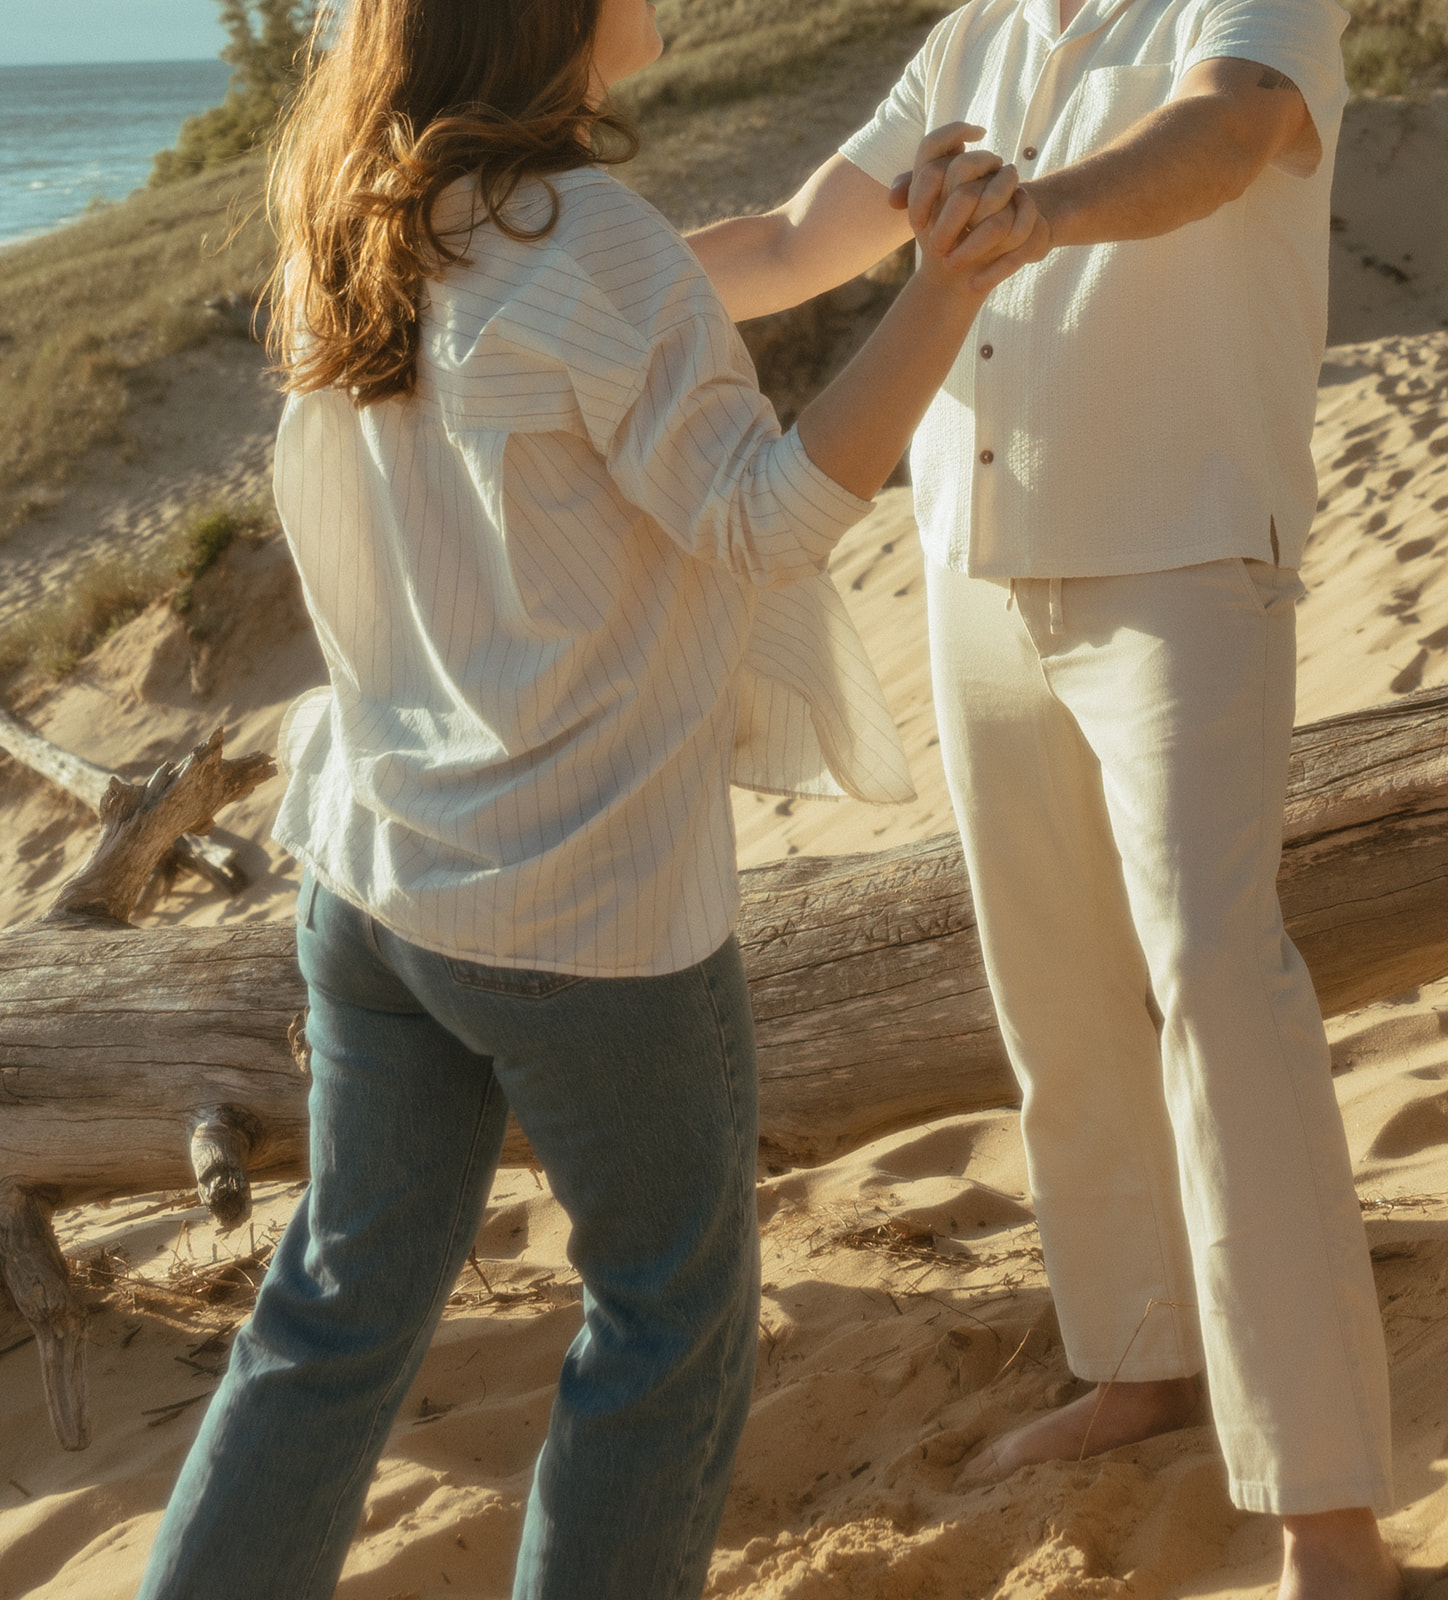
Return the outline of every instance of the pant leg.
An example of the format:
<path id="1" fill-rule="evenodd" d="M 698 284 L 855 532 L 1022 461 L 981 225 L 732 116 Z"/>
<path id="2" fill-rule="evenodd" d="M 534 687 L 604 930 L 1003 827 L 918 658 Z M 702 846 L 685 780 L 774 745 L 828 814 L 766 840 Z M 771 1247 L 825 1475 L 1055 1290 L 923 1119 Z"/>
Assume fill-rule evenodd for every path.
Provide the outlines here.
<path id="1" fill-rule="evenodd" d="M 1203 1367 L 1191 1266 L 1146 967 L 1132 922 L 1096 760 L 1071 716 L 1050 690 L 1031 636 L 1005 588 L 928 565 L 927 584 L 935 703 L 945 767 L 963 840 L 985 961 L 1005 1040 L 1024 1093 L 1022 1120 L 1033 1197 L 1069 1363 L 1077 1374 L 1093 1381 L 1138 1381 L 1192 1375 Z"/>
<path id="2" fill-rule="evenodd" d="M 327 895 L 311 896 L 305 884 L 298 946 L 309 989 L 311 1183 L 275 1254 L 249 1322 L 236 1335 L 228 1369 L 181 1473 L 143 1578 L 138 1600 L 322 1600 L 332 1595 L 393 1418 L 419 1366 L 478 1228 L 503 1136 L 507 1107 L 487 1062 L 434 1020 L 377 954 L 366 917 Z"/>
<path id="3" fill-rule="evenodd" d="M 708 960 L 684 972 L 644 979 L 551 981 L 546 997 L 514 996 L 490 1013 L 489 1045 L 496 1074 L 573 1225 L 568 1251 L 585 1284 L 585 1326 L 566 1357 L 526 1517 L 514 1592 L 516 1600 L 690 1600 L 701 1593 L 751 1395 L 757 1339 L 759 1269 L 754 1180 L 758 1132 L 753 1028 L 742 964 L 733 939 Z M 384 934 L 382 945 L 435 1015 L 466 1040 L 479 995 L 509 982 L 509 974 L 460 962 L 447 962 L 445 975 Z"/>
<path id="4" fill-rule="evenodd" d="M 285 1238 L 179 1481 L 144 1579 L 140 1600 L 319 1600 L 332 1592 L 388 1429 L 474 1238 L 507 1115 L 502 1078 L 516 1088 L 526 1127 L 576 1225 L 570 1250 L 586 1282 L 587 1326 L 570 1353 L 525 1532 L 517 1593 L 557 1600 L 689 1600 L 700 1593 L 753 1383 L 759 1264 L 752 1187 L 757 1124 L 752 1025 L 739 957 L 732 941 L 705 964 L 662 979 L 591 980 L 478 968 L 410 947 L 327 893 L 317 893 L 314 928 L 298 935 L 313 1008 L 312 1186 Z"/>
<path id="5" fill-rule="evenodd" d="M 1066 581 L 1062 632 L 1051 635 L 1048 595 L 1022 594 L 1048 684 L 1070 711 L 1102 766 L 1103 790 L 1131 907 L 1161 1011 L 1164 1082 L 1173 1123 L 1213 1404 L 1236 1504 L 1263 1512 L 1304 1513 L 1360 1504 L 1386 1510 L 1391 1498 L 1387 1374 L 1380 1318 L 1323 1029 L 1309 974 L 1283 928 L 1276 883 L 1293 712 L 1295 574 L 1228 561 L 1136 577 Z"/>

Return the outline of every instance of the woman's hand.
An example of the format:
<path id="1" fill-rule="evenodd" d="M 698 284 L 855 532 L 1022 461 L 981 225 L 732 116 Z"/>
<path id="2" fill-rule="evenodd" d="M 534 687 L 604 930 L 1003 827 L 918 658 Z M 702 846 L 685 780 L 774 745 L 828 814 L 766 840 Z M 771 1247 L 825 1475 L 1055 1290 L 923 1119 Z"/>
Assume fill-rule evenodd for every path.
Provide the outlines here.
<path id="1" fill-rule="evenodd" d="M 985 130 L 969 124 L 950 123 L 928 133 L 919 146 L 912 171 L 897 178 L 890 191 L 891 206 L 906 210 L 920 248 L 922 269 L 937 277 L 954 278 L 977 294 L 988 290 L 1020 266 L 1043 257 L 1050 248 L 1050 228 L 1028 191 L 1020 187 L 1016 169 L 988 150 L 966 148 L 968 143 L 982 136 Z"/>
<path id="2" fill-rule="evenodd" d="M 891 192 L 891 205 L 907 211 L 920 249 L 920 264 L 867 342 L 833 383 L 807 406 L 798 421 L 799 435 L 813 462 L 838 483 L 863 498 L 877 493 L 955 360 L 989 288 L 1025 259 L 1042 226 L 1034 203 L 1019 186 L 1015 169 L 987 150 L 965 148 L 985 130 L 958 122 L 933 131 L 920 144 L 912 172 L 898 179 Z"/>

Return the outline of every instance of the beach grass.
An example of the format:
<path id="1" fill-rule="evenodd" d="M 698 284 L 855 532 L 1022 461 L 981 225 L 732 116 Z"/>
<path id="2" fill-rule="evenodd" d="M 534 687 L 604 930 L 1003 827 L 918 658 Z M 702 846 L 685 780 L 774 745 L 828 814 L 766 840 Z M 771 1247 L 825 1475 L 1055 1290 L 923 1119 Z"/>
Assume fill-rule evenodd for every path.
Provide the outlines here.
<path id="1" fill-rule="evenodd" d="M 244 319 L 208 313 L 207 304 L 228 296 L 250 303 L 264 284 L 275 242 L 263 213 L 264 154 L 258 153 L 190 177 L 143 190 L 49 235 L 0 251 L 0 413 L 14 421 L 0 439 L 0 535 L 44 512 L 58 488 L 112 453 L 125 461 L 135 449 L 129 418 L 160 383 L 158 363 L 182 349 L 245 332 Z M 660 0 L 659 11 L 670 49 L 629 91 L 653 152 L 628 176 L 683 224 L 703 220 L 690 209 L 709 191 L 712 154 L 765 105 L 774 110 L 785 95 L 805 122 L 831 114 L 852 121 L 865 115 L 933 21 L 949 8 L 939 0 L 803 0 L 784 17 L 758 0 Z M 842 114 L 829 71 L 863 73 L 874 69 Z"/>
<path id="2" fill-rule="evenodd" d="M 0 629 L 0 683 L 23 672 L 54 679 L 65 677 L 95 647 L 158 599 L 168 595 L 175 613 L 185 616 L 192 608 L 192 585 L 239 539 L 260 540 L 280 529 L 275 509 L 269 502 L 221 502 L 199 506 L 181 519 L 171 537 L 147 558 L 101 556 L 83 566 L 67 585 L 63 595 L 29 611 Z"/>
<path id="3" fill-rule="evenodd" d="M 677 0 L 658 0 L 657 19 L 667 47 L 664 58 L 622 88 L 620 99 L 641 114 L 666 106 L 700 111 L 760 95 L 798 89 L 844 48 L 868 41 L 878 44 L 899 67 L 909 58 L 905 42 L 954 9 L 940 0 L 819 0 L 785 9 L 754 0 L 705 0 L 698 4 Z"/>
<path id="4" fill-rule="evenodd" d="M 1349 86 L 1356 95 L 1414 96 L 1448 84 L 1448 0 L 1347 0 L 1351 19 L 1342 44 Z"/>
<path id="5" fill-rule="evenodd" d="M 53 599 L 25 613 L 0 631 L 0 680 L 25 669 L 56 679 L 67 675 L 91 649 L 145 608 L 159 591 L 158 575 L 146 564 L 130 558 L 99 558 L 84 568 L 68 586 L 63 599 Z"/>
<path id="6" fill-rule="evenodd" d="M 263 213 L 264 155 L 255 154 L 97 210 L 55 233 L 0 251 L 0 411 L 11 423 L 0 438 L 0 535 L 42 513 L 62 484 L 135 451 L 130 417 L 161 384 L 164 358 L 205 341 L 246 336 L 235 306 L 250 304 L 263 285 L 275 244 Z M 942 0 L 802 0 L 786 12 L 756 0 L 658 0 L 658 16 L 669 50 L 624 92 L 646 135 L 643 155 L 622 175 L 685 227 L 727 211 L 777 202 L 833 142 L 864 120 L 933 23 L 950 9 Z M 1350 0 L 1352 19 L 1343 45 L 1351 84 L 1358 93 L 1415 93 L 1448 81 L 1448 0 Z M 82 622 L 54 619 L 31 632 L 62 642 L 97 636 L 139 593 L 136 573 L 112 563 L 89 582 L 90 595 L 71 597 Z M 47 660 L 62 662 L 76 644 L 46 645 Z"/>
<path id="7" fill-rule="evenodd" d="M 45 506 L 45 488 L 64 482 L 100 447 L 128 451 L 127 414 L 143 399 L 158 359 L 213 338 L 236 337 L 235 319 L 208 314 L 207 302 L 232 294 L 249 300 L 259 290 L 269 266 L 274 241 L 261 211 L 261 160 L 253 158 L 161 189 L 138 192 L 124 202 L 95 211 L 59 231 L 0 251 L 0 412 L 13 422 L 0 436 L 0 534 Z"/>

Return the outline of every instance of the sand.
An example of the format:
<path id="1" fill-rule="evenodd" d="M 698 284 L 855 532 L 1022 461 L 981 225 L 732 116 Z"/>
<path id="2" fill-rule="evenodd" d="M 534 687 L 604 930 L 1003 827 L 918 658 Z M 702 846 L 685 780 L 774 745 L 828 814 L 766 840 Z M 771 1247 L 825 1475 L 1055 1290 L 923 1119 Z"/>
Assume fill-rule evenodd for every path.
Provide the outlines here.
<path id="1" fill-rule="evenodd" d="M 1231 1508 L 1208 1419 L 1163 1439 L 1082 1462 L 1030 1468 L 989 1487 L 962 1485 L 958 1467 L 978 1439 L 1073 1394 L 1041 1265 L 1015 1113 L 1000 1111 L 944 1120 L 891 1136 L 816 1169 L 759 1174 L 765 1281 L 756 1394 L 708 1590 L 743 1600 L 1068 1600 L 1129 1595 L 1139 1600 L 1265 1600 L 1276 1576 L 1275 1527 Z M 129 1600 L 168 1491 L 268 1253 L 300 1187 L 266 1184 L 250 1224 L 223 1236 L 187 1193 L 136 1196 L 62 1213 L 58 1235 L 100 1302 L 91 1326 L 94 1444 L 81 1455 L 60 1452 L 46 1426 L 33 1345 L 0 1314 L 0 1600 Z M 579 1325 L 579 1288 L 566 1256 L 567 1223 L 542 1178 L 516 1169 L 502 1173 L 476 1251 L 391 1437 L 338 1593 L 348 1600 L 488 1600 L 506 1594 L 529 1473 L 560 1357 Z M 1324 501 L 1304 568 L 1298 720 L 1369 704 L 1448 678 L 1448 590 L 1441 559 L 1448 529 L 1448 356 L 1441 274 L 1405 284 L 1357 260 L 1351 323 L 1324 367 L 1316 445 Z M 1448 1200 L 1448 979 L 1330 1023 L 1337 1074 L 1391 1352 L 1400 1506 L 1385 1527 L 1415 1595 L 1448 1600 Z M 65 684 L 31 697 L 26 712 L 52 739 L 128 774 L 140 774 L 222 723 L 235 751 L 269 744 L 286 699 L 321 675 L 279 545 L 233 550 L 199 596 L 210 638 L 199 647 L 162 605 L 118 633 Z M 836 556 L 841 585 L 873 652 L 914 764 L 919 801 L 894 810 L 737 796 L 741 861 L 880 848 L 951 826 L 929 696 L 919 555 L 906 491 L 888 491 Z M 0 926 L 33 917 L 88 846 L 88 821 L 41 784 L 0 762 Z M 1389 138 L 1409 114 L 1391 106 L 1362 113 L 1362 193 L 1341 181 L 1335 205 L 1352 224 L 1334 240 L 1372 241 L 1374 186 L 1396 195 L 1394 216 L 1426 231 L 1448 185 L 1444 140 L 1396 163 Z M 265 838 L 280 786 L 271 783 L 220 820 L 255 876 L 234 902 L 183 884 L 150 920 L 199 924 L 287 916 L 296 870 Z M 1443 96 L 1412 117 L 1443 117 Z"/>

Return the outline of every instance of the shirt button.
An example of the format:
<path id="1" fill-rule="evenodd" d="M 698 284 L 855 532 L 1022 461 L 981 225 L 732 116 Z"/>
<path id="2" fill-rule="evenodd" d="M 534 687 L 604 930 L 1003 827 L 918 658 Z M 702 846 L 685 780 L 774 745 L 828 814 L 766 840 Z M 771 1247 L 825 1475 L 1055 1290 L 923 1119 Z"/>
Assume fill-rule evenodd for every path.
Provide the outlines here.
<path id="1" fill-rule="evenodd" d="M 980 354 L 982 358 L 987 360 L 991 359 L 994 353 L 993 346 L 989 343 L 985 343 L 980 348 Z"/>
<path id="2" fill-rule="evenodd" d="M 980 460 L 982 464 L 989 465 L 993 462 L 994 458 L 993 450 L 986 449 L 980 452 Z"/>
<path id="3" fill-rule="evenodd" d="M 1038 151 L 1036 147 L 1032 146 L 1026 146 L 1022 152 L 1022 158 L 1026 160 L 1032 161 L 1036 159 L 1038 155 Z"/>

